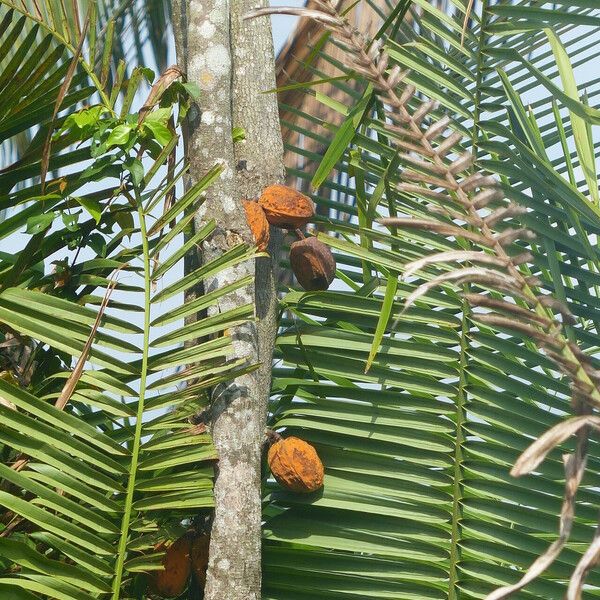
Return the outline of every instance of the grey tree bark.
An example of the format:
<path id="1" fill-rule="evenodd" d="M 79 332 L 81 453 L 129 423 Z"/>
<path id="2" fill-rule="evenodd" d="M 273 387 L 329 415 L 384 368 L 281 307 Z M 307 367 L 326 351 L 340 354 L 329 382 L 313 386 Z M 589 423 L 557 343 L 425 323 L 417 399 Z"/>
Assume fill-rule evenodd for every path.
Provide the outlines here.
<path id="1" fill-rule="evenodd" d="M 253 243 L 241 201 L 258 197 L 265 186 L 284 180 L 283 149 L 275 94 L 260 93 L 275 87 L 274 61 L 270 25 L 266 19 L 245 21 L 241 18 L 251 9 L 268 4 L 265 0 L 174 0 L 173 17 L 179 65 L 186 70 L 189 81 L 198 83 L 202 96 L 190 112 L 186 145 L 193 180 L 199 178 L 218 161 L 225 167 L 220 181 L 208 191 L 206 200 L 195 221 L 196 228 L 215 218 L 217 227 L 212 237 L 203 246 L 199 260 L 209 261 L 242 241 Z M 205 592 L 205 600 L 259 600 L 261 581 L 261 452 L 271 380 L 271 365 L 276 326 L 276 296 L 275 259 L 261 258 L 239 265 L 205 282 L 206 292 L 250 275 L 254 275 L 255 283 L 224 298 L 216 309 L 221 312 L 248 304 L 254 304 L 257 321 L 238 328 L 232 333 L 235 355 L 261 367 L 257 371 L 240 377 L 227 386 L 214 390 L 209 416 L 209 423 L 219 455 L 215 492 L 215 510 L 211 533 L 209 564 Z M 272 231 L 270 255 L 277 258 L 281 244 L 281 236 Z M 233 126 L 243 128 L 247 139 L 234 145 L 231 134 Z"/>

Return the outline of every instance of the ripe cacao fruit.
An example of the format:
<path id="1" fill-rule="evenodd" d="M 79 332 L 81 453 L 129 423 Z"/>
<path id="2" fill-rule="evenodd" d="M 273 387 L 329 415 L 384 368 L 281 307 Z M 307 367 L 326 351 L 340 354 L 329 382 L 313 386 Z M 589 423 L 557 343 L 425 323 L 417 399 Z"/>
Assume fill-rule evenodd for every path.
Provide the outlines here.
<path id="1" fill-rule="evenodd" d="M 247 221 L 253 235 L 258 250 L 262 252 L 266 250 L 268 246 L 270 237 L 269 223 L 261 206 L 255 201 L 244 200 L 243 203 Z"/>
<path id="2" fill-rule="evenodd" d="M 210 536 L 205 534 L 197 537 L 193 540 L 191 553 L 192 567 L 199 585 L 203 588 L 206 582 L 206 575 L 208 566 L 209 554 L 209 546 Z"/>
<path id="3" fill-rule="evenodd" d="M 324 470 L 323 465 L 312 445 L 296 437 L 290 437 L 276 441 L 268 450 L 268 463 L 272 473 L 279 484 L 295 492 L 310 493 L 320 488 L 323 484 Z"/>
<path id="4" fill-rule="evenodd" d="M 152 571 L 149 577 L 149 588 L 152 593 L 162 598 L 171 598 L 179 596 L 185 590 L 191 571 L 191 538 L 186 534 L 177 540 L 166 549 L 166 552 L 162 560 L 163 570 Z M 161 550 L 165 548 L 165 544 L 161 543 L 154 549 Z"/>
<path id="5" fill-rule="evenodd" d="M 259 201 L 260 206 L 263 208 L 267 219 L 270 224 L 284 229 L 296 229 L 304 227 L 314 216 L 315 212 L 314 205 L 311 199 L 294 189 L 280 184 L 273 184 L 264 189 Z"/>
<path id="6" fill-rule="evenodd" d="M 308 291 L 323 290 L 327 290 L 335 276 L 336 264 L 334 257 L 328 246 L 314 237 L 310 237 L 292 243 L 290 247 L 290 263 L 293 271 L 298 281 L 303 288 Z"/>

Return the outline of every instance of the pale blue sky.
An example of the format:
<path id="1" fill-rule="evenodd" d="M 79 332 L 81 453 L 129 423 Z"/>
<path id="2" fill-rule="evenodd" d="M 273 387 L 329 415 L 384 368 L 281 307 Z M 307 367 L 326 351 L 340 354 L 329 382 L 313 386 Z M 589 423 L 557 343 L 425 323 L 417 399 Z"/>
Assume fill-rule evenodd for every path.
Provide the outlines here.
<path id="1" fill-rule="evenodd" d="M 284 15 L 276 15 L 272 17 L 272 23 L 274 44 L 276 53 L 280 50 L 297 22 L 298 18 Z M 304 0 L 271 0 L 271 6 L 294 6 L 299 7 L 305 4 Z"/>

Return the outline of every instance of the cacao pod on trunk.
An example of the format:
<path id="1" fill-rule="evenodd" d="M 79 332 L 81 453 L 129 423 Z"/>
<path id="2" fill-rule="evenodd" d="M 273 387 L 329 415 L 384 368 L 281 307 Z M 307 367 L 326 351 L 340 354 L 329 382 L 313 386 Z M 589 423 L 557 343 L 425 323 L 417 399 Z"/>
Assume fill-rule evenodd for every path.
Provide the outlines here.
<path id="1" fill-rule="evenodd" d="M 269 223 L 261 206 L 255 201 L 244 200 L 243 203 L 247 221 L 253 235 L 258 250 L 262 252 L 266 250 L 268 246 L 270 237 Z"/>
<path id="2" fill-rule="evenodd" d="M 277 440 L 268 450 L 268 463 L 273 475 L 280 485 L 296 492 L 309 493 L 318 489 L 323 486 L 324 470 L 323 465 L 314 447 L 301 439 L 293 437 Z"/>
<path id="3" fill-rule="evenodd" d="M 327 290 L 335 276 L 336 267 L 336 263 L 332 253 L 328 246 L 313 236 L 292 243 L 290 247 L 290 263 L 293 271 L 298 281 L 303 288 L 308 291 Z"/>
<path id="4" fill-rule="evenodd" d="M 162 560 L 163 570 L 152 571 L 149 577 L 149 588 L 152 593 L 162 598 L 171 598 L 179 596 L 186 588 L 191 571 L 191 538 L 186 534 L 177 540 L 166 549 L 166 552 Z M 163 542 L 156 547 L 157 550 L 164 549 L 165 545 Z"/>
<path id="5" fill-rule="evenodd" d="M 206 576 L 209 558 L 209 548 L 210 536 L 206 534 L 197 537 L 193 540 L 191 553 L 192 567 L 199 585 L 204 587 L 206 580 Z"/>
<path id="6" fill-rule="evenodd" d="M 258 203 L 263 209 L 267 219 L 270 224 L 281 228 L 294 230 L 304 227 L 309 221 L 313 219 L 315 213 L 314 204 L 311 199 L 294 189 L 280 184 L 273 184 L 264 189 Z"/>

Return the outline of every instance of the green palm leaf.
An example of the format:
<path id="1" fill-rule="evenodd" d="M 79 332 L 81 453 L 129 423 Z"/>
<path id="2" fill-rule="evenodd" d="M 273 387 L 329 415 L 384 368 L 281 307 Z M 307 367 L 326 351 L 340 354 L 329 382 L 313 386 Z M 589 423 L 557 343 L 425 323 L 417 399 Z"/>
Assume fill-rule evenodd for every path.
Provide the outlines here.
<path id="1" fill-rule="evenodd" d="M 199 296 L 191 309 L 178 304 L 183 290 L 196 286 L 206 277 L 254 255 L 244 245 L 189 276 L 181 275 L 184 255 L 212 231 L 208 228 L 186 244 L 178 244 L 206 190 L 221 173 L 217 166 L 185 193 L 181 193 L 184 166 L 171 171 L 165 166 L 178 143 L 160 120 L 172 109 L 167 101 L 145 118 L 154 128 L 127 111 L 142 79 L 133 75 L 125 86 L 118 67 L 112 84 L 107 75 L 111 55 L 96 66 L 94 10 L 84 57 L 77 52 L 81 36 L 77 5 L 51 2 L 14 5 L 8 1 L 2 4 L 0 75 L 6 140 L 41 125 L 19 160 L 3 170 L 1 207 L 11 210 L 0 231 L 0 239 L 13 241 L 15 233 L 26 229 L 25 248 L 16 256 L 0 254 L 0 440 L 4 461 L 0 467 L 2 516 L 0 593 L 21 598 L 129 598 L 145 587 L 149 572 L 160 567 L 163 552 L 155 545 L 190 531 L 185 518 L 204 515 L 212 505 L 212 465 L 217 456 L 209 435 L 195 421 L 207 401 L 209 389 L 255 367 L 233 358 L 227 329 L 253 317 L 252 307 L 184 324 L 184 318 L 215 305 L 230 288 Z M 50 119 L 74 56 L 77 61 L 77 73 L 54 121 Z M 49 169 L 58 170 L 42 190 L 38 177 L 49 148 Z M 182 86 L 174 82 L 172 90 L 184 105 L 188 98 Z M 114 109 L 119 93 L 126 99 L 123 114 Z M 171 203 L 160 215 L 157 208 L 167 197 Z"/>
<path id="2" fill-rule="evenodd" d="M 480 322 L 450 286 L 432 289 L 404 314 L 403 301 L 420 285 L 456 268 L 453 264 L 428 265 L 404 279 L 391 299 L 395 278 L 409 264 L 435 252 L 469 251 L 476 238 L 456 239 L 409 226 L 408 218 L 451 224 L 453 215 L 432 212 L 452 205 L 453 194 L 427 162 L 414 161 L 418 137 L 409 135 L 407 118 L 376 108 L 365 115 L 348 138 L 348 119 L 333 139 L 345 140 L 345 148 L 335 146 L 337 176 L 326 181 L 313 197 L 323 208 L 319 228 L 336 236 L 318 235 L 335 250 L 340 279 L 329 292 L 291 293 L 282 302 L 290 315 L 278 340 L 279 366 L 271 406 L 271 425 L 285 435 L 295 435 L 314 443 L 326 467 L 324 490 L 299 498 L 267 480 L 265 494 L 265 594 L 270 599 L 296 598 L 307 591 L 320 598 L 483 598 L 497 586 L 512 585 L 557 536 L 557 525 L 564 489 L 564 475 L 559 449 L 554 450 L 536 474 L 516 480 L 509 475 L 510 467 L 529 444 L 571 412 L 569 387 L 554 363 L 538 352 L 530 339 L 511 329 L 499 330 Z M 579 67 L 593 64 L 598 50 L 583 41 L 597 31 L 597 5 L 575 2 L 558 8 L 547 2 L 477 2 L 463 44 L 461 38 L 467 3 L 448 3 L 447 11 L 421 0 L 412 2 L 404 21 L 390 21 L 380 30 L 389 78 L 402 67 L 411 69 L 395 87 L 399 97 L 411 83 L 418 91 L 404 103 L 408 112 L 416 115 L 426 98 L 440 102 L 422 114 L 422 131 L 431 128 L 431 139 L 451 129 L 432 145 L 443 144 L 451 164 L 465 150 L 476 152 L 483 167 L 500 175 L 505 196 L 533 210 L 510 220 L 505 226 L 526 226 L 536 233 L 537 241 L 516 243 L 509 253 L 533 252 L 527 267 L 544 290 L 568 305 L 576 320 L 564 332 L 592 357 L 597 353 L 595 317 L 597 256 L 594 244 L 586 241 L 597 229 L 597 208 L 589 174 L 599 151 L 589 131 L 595 117 L 581 90 L 596 90 L 591 69 L 577 71 L 579 94 L 574 90 L 566 56 Z M 540 578 L 518 593 L 522 598 L 561 598 L 597 523 L 596 444 L 589 445 L 589 471 L 582 484 L 570 544 Z M 322 122 L 297 110 L 304 137 L 304 144 L 323 144 Z M 364 229 L 375 217 L 405 216 L 406 226 L 390 227 L 390 238 Z M 560 69 L 570 88 L 563 90 L 556 62 L 544 28 L 551 26 L 562 44 Z M 338 65 L 342 74 L 368 68 L 348 51 Z M 600 580 L 589 573 L 585 594 L 594 597 L 600 593 Z M 319 162 L 320 157 L 292 147 L 301 159 Z M 346 92 L 339 78 L 328 81 L 336 93 Z M 382 108 L 393 103 L 379 87 Z M 311 177 L 299 169 L 289 173 L 302 180 Z M 334 62 L 325 50 L 319 50 L 320 61 Z M 432 133 L 445 114 L 452 119 Z M 378 285 L 360 287 L 375 277 Z M 386 332 L 381 338 L 381 308 Z M 468 293 L 483 289 L 469 283 Z M 358 100 L 347 94 L 350 107 Z M 549 117 L 560 114 L 558 125 Z M 572 452 L 572 442 L 561 448 Z"/>
<path id="3" fill-rule="evenodd" d="M 23 472 L 4 464 L 0 474 L 10 491 L 2 491 L 2 505 L 17 521 L 29 521 L 42 535 L 39 543 L 53 548 L 58 557 L 75 557 L 83 550 L 97 555 L 92 563 L 80 563 L 78 568 L 65 571 L 61 577 L 51 577 L 60 562 L 48 560 L 36 550 L 8 539 L 5 558 L 27 567 L 11 578 L 2 578 L 2 584 L 14 590 L 27 590 L 53 597 L 85 598 L 84 590 L 98 597 L 119 597 L 132 583 L 132 579 L 160 559 L 160 554 L 146 560 L 142 556 L 150 551 L 168 522 L 180 527 L 181 515 L 212 507 L 211 468 L 195 469 L 197 465 L 217 458 L 209 436 L 189 427 L 188 418 L 198 412 L 198 404 L 175 402 L 177 384 L 184 376 L 167 378 L 156 357 L 149 358 L 149 335 L 151 290 L 150 248 L 162 235 L 158 231 L 154 236 L 142 237 L 145 261 L 141 276 L 145 278 L 146 313 L 143 345 L 139 350 L 121 338 L 113 338 L 118 349 L 140 353 L 142 361 L 127 362 L 114 358 L 106 364 L 107 371 L 88 371 L 88 375 L 116 376 L 120 371 L 128 374 L 129 385 L 140 388 L 134 403 L 136 418 L 135 431 L 86 396 L 96 388 L 93 379 L 82 378 L 68 413 L 60 410 L 38 396 L 0 379 L 0 392 L 3 426 L 0 436 L 6 452 L 23 453 L 33 460 Z M 41 327 L 48 314 L 34 312 L 46 294 L 10 287 L 2 292 L 12 304 L 0 319 L 0 324 L 11 326 L 11 330 L 76 357 L 82 347 L 74 342 L 77 324 L 83 333 L 97 313 L 68 300 L 54 297 L 48 300 L 57 321 L 51 329 Z M 248 368 L 238 362 L 228 366 L 225 361 L 229 351 L 229 338 L 216 338 L 216 343 L 188 348 L 195 354 L 192 392 Z M 194 205 L 213 178 L 209 175 L 195 188 L 194 197 L 184 196 L 173 208 Z M 204 329 L 218 336 L 241 317 L 226 315 Z M 103 325 L 136 333 L 141 330 L 109 314 L 104 317 Z M 178 407 L 176 412 L 151 412 L 163 406 Z M 143 232 L 147 215 L 140 204 L 140 221 Z M 161 385 L 147 386 L 150 377 L 160 376 Z M 164 261 L 175 266 L 183 256 L 175 249 L 176 259 Z M 168 309 L 160 318 L 173 321 Z M 220 268 L 230 268 L 231 261 L 221 261 Z M 100 330 L 97 343 L 108 337 Z M 96 353 L 94 348 L 88 357 L 93 364 Z M 177 334 L 169 345 L 179 343 Z M 103 394 L 110 399 L 110 386 Z"/>

